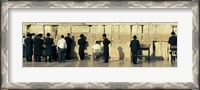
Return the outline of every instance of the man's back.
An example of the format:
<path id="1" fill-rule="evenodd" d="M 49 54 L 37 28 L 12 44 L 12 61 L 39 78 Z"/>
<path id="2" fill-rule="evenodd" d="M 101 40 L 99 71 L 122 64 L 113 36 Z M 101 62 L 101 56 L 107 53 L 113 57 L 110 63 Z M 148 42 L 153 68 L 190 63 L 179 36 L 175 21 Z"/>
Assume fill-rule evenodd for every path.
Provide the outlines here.
<path id="1" fill-rule="evenodd" d="M 96 44 L 92 46 L 93 52 L 101 52 L 101 46 L 98 44 Z"/>
<path id="2" fill-rule="evenodd" d="M 69 37 L 65 37 L 65 39 L 68 47 L 69 46 L 70 46 L 72 42 L 72 39 Z"/>
<path id="3" fill-rule="evenodd" d="M 66 48 L 67 47 L 66 42 L 64 38 L 61 38 L 58 42 L 57 46 L 62 49 Z"/>
<path id="4" fill-rule="evenodd" d="M 43 51 L 42 43 L 43 45 L 43 40 L 39 38 L 35 38 L 34 41 L 34 51 L 35 55 L 42 55 L 42 49 Z"/>
<path id="5" fill-rule="evenodd" d="M 140 43 L 139 40 L 132 40 L 130 45 L 132 53 L 133 52 L 135 52 L 139 51 L 140 47 Z"/>
<path id="6" fill-rule="evenodd" d="M 86 43 L 86 42 L 84 38 L 82 38 L 78 40 L 78 45 L 80 45 L 80 47 L 84 47 Z"/>
<path id="7" fill-rule="evenodd" d="M 33 44 L 33 40 L 30 38 L 26 38 L 24 41 L 25 45 L 28 46 L 32 46 Z"/>
<path id="8" fill-rule="evenodd" d="M 111 43 L 110 42 L 107 38 L 105 39 L 104 39 L 103 43 L 104 47 L 109 47 L 107 46 Z"/>
<path id="9" fill-rule="evenodd" d="M 53 39 L 51 38 L 47 38 L 46 37 L 45 42 L 46 45 L 50 45 L 54 44 L 53 41 Z"/>
<path id="10" fill-rule="evenodd" d="M 42 48 L 43 40 L 39 38 L 35 38 L 34 41 L 34 47 L 38 48 Z"/>
<path id="11" fill-rule="evenodd" d="M 168 43 L 171 45 L 177 45 L 177 36 L 171 36 L 169 39 Z"/>

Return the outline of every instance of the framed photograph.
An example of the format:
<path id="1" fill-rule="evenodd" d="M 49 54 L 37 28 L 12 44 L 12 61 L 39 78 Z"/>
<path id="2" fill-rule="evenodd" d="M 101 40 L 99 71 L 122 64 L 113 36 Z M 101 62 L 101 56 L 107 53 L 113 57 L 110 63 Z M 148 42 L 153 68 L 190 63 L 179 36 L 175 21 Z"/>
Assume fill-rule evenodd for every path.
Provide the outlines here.
<path id="1" fill-rule="evenodd" d="M 79 88 L 88 89 L 199 89 L 199 14 L 199 1 L 134 1 L 41 1 L 1 1 L 1 8 L 1 63 L 2 89 L 75 89 Z"/>

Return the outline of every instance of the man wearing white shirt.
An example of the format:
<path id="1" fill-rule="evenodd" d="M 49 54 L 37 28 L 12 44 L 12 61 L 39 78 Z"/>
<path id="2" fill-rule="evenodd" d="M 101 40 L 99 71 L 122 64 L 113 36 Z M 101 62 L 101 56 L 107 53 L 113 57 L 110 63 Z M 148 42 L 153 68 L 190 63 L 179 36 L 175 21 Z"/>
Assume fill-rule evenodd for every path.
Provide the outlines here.
<path id="1" fill-rule="evenodd" d="M 65 50 L 67 47 L 66 40 L 65 42 L 64 35 L 61 35 L 61 39 L 58 41 L 57 46 L 59 57 L 59 63 L 63 62 L 64 64 L 65 62 L 64 56 Z"/>
<path id="2" fill-rule="evenodd" d="M 102 49 L 98 41 L 96 41 L 96 44 L 92 46 L 93 54 L 93 59 L 95 59 L 100 58 L 102 50 Z"/>

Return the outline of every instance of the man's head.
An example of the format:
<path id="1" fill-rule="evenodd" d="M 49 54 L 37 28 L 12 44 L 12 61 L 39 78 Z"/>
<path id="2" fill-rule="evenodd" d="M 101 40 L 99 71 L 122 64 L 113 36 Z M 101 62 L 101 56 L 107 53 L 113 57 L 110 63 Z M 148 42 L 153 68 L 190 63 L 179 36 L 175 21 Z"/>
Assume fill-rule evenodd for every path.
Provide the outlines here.
<path id="1" fill-rule="evenodd" d="M 46 37 L 50 37 L 50 33 L 45 34 L 48 36 Z"/>
<path id="2" fill-rule="evenodd" d="M 70 37 L 70 33 L 67 33 L 67 36 Z"/>
<path id="3" fill-rule="evenodd" d="M 99 41 L 96 41 L 96 44 L 99 44 Z"/>
<path id="4" fill-rule="evenodd" d="M 171 35 L 175 35 L 175 34 L 174 30 L 172 33 L 171 31 Z"/>
<path id="5" fill-rule="evenodd" d="M 43 35 L 41 33 L 37 35 L 40 37 L 40 39 Z"/>
<path id="6" fill-rule="evenodd" d="M 106 34 L 104 34 L 102 36 L 104 40 L 106 38 Z"/>
<path id="7" fill-rule="evenodd" d="M 29 33 L 25 36 L 30 37 L 31 37 L 31 34 Z"/>
<path id="8" fill-rule="evenodd" d="M 80 37 L 83 38 L 85 36 L 82 34 L 80 34 Z"/>
<path id="9" fill-rule="evenodd" d="M 35 33 L 32 33 L 32 36 L 35 36 Z"/>
<path id="10" fill-rule="evenodd" d="M 133 39 L 137 39 L 136 34 L 135 36 L 134 34 Z"/>
<path id="11" fill-rule="evenodd" d="M 61 35 L 61 38 L 64 38 L 64 35 Z"/>

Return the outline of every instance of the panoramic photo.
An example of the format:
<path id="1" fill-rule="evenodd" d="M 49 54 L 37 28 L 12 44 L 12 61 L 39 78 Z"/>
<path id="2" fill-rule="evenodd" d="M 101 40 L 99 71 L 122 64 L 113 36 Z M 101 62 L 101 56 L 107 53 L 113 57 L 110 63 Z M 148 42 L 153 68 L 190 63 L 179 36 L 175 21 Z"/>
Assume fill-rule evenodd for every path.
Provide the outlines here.
<path id="1" fill-rule="evenodd" d="M 23 43 L 22 41 L 23 49 L 23 58 L 22 62 L 24 67 L 177 67 L 177 61 L 178 63 L 177 54 L 177 22 L 162 22 L 158 23 L 150 22 L 142 22 L 124 23 L 114 22 L 110 23 L 104 22 L 67 22 L 23 22 L 22 24 L 23 30 L 22 35 Z"/>

